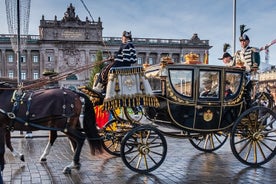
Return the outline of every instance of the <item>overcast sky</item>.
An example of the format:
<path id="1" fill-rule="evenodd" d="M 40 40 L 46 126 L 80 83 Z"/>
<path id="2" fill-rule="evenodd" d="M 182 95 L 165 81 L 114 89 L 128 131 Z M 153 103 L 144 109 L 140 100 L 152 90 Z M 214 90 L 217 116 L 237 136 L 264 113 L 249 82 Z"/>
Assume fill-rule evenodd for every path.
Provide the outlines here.
<path id="1" fill-rule="evenodd" d="M 209 50 L 210 64 L 217 64 L 222 65 L 221 61 L 217 59 L 223 55 L 223 43 L 229 43 L 232 47 L 228 52 L 233 53 L 233 0 L 82 0 L 86 5 L 92 16 L 96 22 L 100 16 L 103 26 L 103 36 L 116 36 L 120 37 L 123 30 L 132 30 L 133 37 L 146 38 L 183 39 L 190 39 L 194 33 L 197 33 L 200 39 L 205 40 L 209 40 L 209 44 L 213 47 Z M 237 0 L 237 15 L 236 13 L 237 36 L 236 49 L 240 48 L 238 37 L 240 33 L 239 28 L 239 24 L 245 24 L 249 29 L 248 35 L 251 41 L 250 45 L 258 48 L 266 45 L 276 38 L 276 0 Z M 75 11 L 81 20 L 85 20 L 86 17 L 91 18 L 80 0 L 32 0 L 30 12 L 29 34 L 33 34 L 38 35 L 38 26 L 43 14 L 46 20 L 53 20 L 56 14 L 58 20 L 61 20 L 68 6 L 72 3 L 75 7 Z M 0 0 L 0 24 L 1 26 L 0 33 L 8 34 L 6 15 L 5 0 Z M 270 64 L 276 65 L 276 44 L 270 47 Z M 264 62 L 264 53 L 261 53 L 261 58 Z"/>

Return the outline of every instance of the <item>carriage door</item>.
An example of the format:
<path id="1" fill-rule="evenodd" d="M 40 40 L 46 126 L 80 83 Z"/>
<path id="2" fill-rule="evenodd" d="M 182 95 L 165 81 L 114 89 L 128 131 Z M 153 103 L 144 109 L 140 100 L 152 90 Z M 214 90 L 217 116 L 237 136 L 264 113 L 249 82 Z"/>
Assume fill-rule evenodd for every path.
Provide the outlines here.
<path id="1" fill-rule="evenodd" d="M 197 102 L 195 108 L 195 121 L 196 119 L 194 126 L 195 129 L 206 130 L 215 130 L 219 128 L 220 127 L 221 115 L 221 71 L 219 70 L 206 70 L 200 69 L 198 73 L 198 81 Z"/>

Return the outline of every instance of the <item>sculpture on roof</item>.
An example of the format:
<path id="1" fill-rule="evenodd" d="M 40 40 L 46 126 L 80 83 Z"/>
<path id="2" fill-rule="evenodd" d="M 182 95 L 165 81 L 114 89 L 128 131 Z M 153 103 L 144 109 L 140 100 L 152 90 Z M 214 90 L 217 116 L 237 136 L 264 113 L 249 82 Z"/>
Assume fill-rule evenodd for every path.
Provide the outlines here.
<path id="1" fill-rule="evenodd" d="M 67 10 L 64 14 L 64 16 L 62 20 L 63 22 L 72 21 L 80 21 L 79 16 L 78 18 L 78 14 L 77 17 L 75 13 L 75 8 L 72 4 L 71 2 L 70 5 L 67 9 Z"/>

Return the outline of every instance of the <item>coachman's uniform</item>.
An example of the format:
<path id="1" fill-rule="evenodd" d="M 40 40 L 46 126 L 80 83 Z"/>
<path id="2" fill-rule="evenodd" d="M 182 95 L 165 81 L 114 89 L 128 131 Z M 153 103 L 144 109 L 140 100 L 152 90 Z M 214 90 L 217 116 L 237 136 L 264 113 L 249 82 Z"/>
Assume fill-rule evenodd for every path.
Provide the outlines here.
<path id="1" fill-rule="evenodd" d="M 245 89 L 246 89 L 247 93 L 245 100 L 246 100 L 247 106 L 249 108 L 251 104 L 251 97 L 253 88 L 251 79 L 251 75 L 252 67 L 258 67 L 260 63 L 260 56 L 259 51 L 258 49 L 253 47 L 247 46 L 247 47 L 236 52 L 235 59 L 236 62 L 239 61 L 243 62 L 245 69 L 247 73 L 246 74 L 247 81 Z"/>
<path id="2" fill-rule="evenodd" d="M 122 43 L 118 51 L 115 56 L 114 61 L 102 69 L 97 80 L 93 89 L 97 91 L 104 92 L 108 82 L 108 76 L 109 70 L 113 67 L 125 67 L 132 66 L 130 65 L 137 62 L 137 60 L 136 51 L 132 43 L 132 37 L 131 32 L 124 31 L 123 34 L 123 36 L 127 38 L 127 41 L 124 43 Z"/>
<path id="3" fill-rule="evenodd" d="M 246 74 L 247 82 L 245 87 L 246 91 L 245 99 L 248 109 L 251 105 L 251 98 L 252 94 L 253 86 L 251 79 L 252 70 L 254 72 L 256 72 L 256 69 L 259 67 L 260 63 L 260 58 L 259 49 L 252 47 L 249 46 L 250 41 L 249 37 L 245 34 L 243 34 L 249 30 L 250 29 L 245 29 L 245 25 L 240 25 L 240 29 L 241 33 L 239 40 L 240 40 L 242 49 L 236 52 L 235 57 L 235 64 L 242 63 L 247 73 Z"/>
<path id="4" fill-rule="evenodd" d="M 111 66 L 114 67 L 131 66 L 131 64 L 138 62 L 137 61 L 136 51 L 131 41 L 129 40 L 126 44 L 122 44 L 119 49 L 118 53 L 116 55 L 114 60 L 114 64 Z"/>
<path id="5" fill-rule="evenodd" d="M 136 51 L 131 41 L 130 40 L 126 43 L 122 43 L 114 59 L 114 62 L 111 63 L 104 68 L 99 77 L 99 83 L 103 84 L 103 86 L 106 86 L 108 81 L 108 73 L 111 67 L 123 67 L 132 66 L 130 65 L 137 62 L 137 60 Z"/>
<path id="6" fill-rule="evenodd" d="M 259 66 L 260 62 L 260 59 L 259 50 L 256 48 L 248 46 L 244 49 L 242 49 L 236 52 L 235 59 L 235 61 L 240 61 L 244 63 L 245 68 L 247 72 L 249 72 L 251 71 L 251 67 L 255 64 L 257 66 Z"/>

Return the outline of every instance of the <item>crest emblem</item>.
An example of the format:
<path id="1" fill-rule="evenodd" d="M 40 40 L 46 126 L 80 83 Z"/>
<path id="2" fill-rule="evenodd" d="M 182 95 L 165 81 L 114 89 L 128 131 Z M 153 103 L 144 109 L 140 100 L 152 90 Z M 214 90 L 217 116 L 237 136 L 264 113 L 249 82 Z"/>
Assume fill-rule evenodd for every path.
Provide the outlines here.
<path id="1" fill-rule="evenodd" d="M 134 84 L 134 80 L 129 76 L 125 77 L 124 85 L 130 90 L 132 89 L 130 88 L 132 88 Z"/>
<path id="2" fill-rule="evenodd" d="M 205 111 L 203 115 L 203 119 L 208 122 L 212 120 L 213 118 L 213 112 L 209 109 Z"/>

